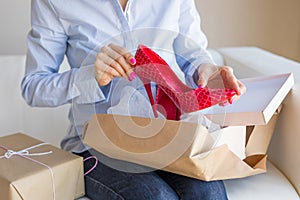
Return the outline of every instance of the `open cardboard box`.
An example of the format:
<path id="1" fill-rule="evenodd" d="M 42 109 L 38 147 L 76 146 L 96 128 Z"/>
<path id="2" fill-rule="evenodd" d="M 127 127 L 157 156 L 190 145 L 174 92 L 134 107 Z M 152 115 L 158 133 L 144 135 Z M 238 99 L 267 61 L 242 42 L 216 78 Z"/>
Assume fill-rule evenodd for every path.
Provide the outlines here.
<path id="1" fill-rule="evenodd" d="M 267 76 L 254 78 L 242 79 L 241 80 L 245 85 L 248 91 L 237 101 L 232 104 L 225 107 L 214 106 L 214 107 L 207 109 L 202 112 L 208 118 L 214 122 L 224 126 L 256 125 L 263 125 L 267 124 L 273 115 L 279 107 L 286 96 L 291 89 L 294 83 L 293 75 L 290 73 L 286 74 Z"/>
<path id="2" fill-rule="evenodd" d="M 100 114 L 92 115 L 91 119 L 85 126 L 84 131 L 83 142 L 96 150 L 109 157 L 139 164 L 153 168 L 160 169 L 207 181 L 214 180 L 219 180 L 244 177 L 265 172 L 266 170 L 266 152 L 275 127 L 278 115 L 278 109 L 283 100 L 293 85 L 293 78 L 292 74 L 279 75 L 260 78 L 243 80 L 248 89 L 246 98 L 241 98 L 242 103 L 235 102 L 232 106 L 236 104 L 238 109 L 225 116 L 230 116 L 230 120 L 225 121 L 227 125 L 235 125 L 242 124 L 242 126 L 228 126 L 210 134 L 205 126 L 193 123 L 160 119 L 153 119 L 138 117 L 116 115 Z M 237 146 L 230 147 L 226 142 L 233 144 L 241 144 L 239 148 L 244 150 L 243 155 L 233 149 Z M 251 96 L 259 98 L 249 101 Z M 247 109 L 242 107 L 247 105 Z M 250 124 L 256 126 L 246 126 Z M 233 139 L 233 143 L 229 141 Z M 264 87 L 268 89 L 261 89 Z"/>

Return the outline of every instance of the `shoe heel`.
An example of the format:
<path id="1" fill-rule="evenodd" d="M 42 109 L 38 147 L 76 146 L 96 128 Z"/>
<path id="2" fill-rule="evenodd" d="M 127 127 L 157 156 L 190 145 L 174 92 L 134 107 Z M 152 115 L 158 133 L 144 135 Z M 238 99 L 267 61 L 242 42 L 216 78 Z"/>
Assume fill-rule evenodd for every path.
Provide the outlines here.
<path id="1" fill-rule="evenodd" d="M 151 87 L 150 80 L 148 80 L 144 78 L 140 77 L 141 80 L 144 84 L 144 86 L 146 90 L 151 106 L 155 117 L 156 119 L 158 116 L 158 115 L 154 100 L 152 93 Z"/>

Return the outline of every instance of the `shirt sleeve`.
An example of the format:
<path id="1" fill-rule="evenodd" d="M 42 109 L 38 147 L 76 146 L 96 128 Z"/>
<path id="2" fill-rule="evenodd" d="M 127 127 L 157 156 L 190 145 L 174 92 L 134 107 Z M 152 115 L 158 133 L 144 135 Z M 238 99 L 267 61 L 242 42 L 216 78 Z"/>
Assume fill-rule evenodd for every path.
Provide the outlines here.
<path id="1" fill-rule="evenodd" d="M 62 63 L 67 47 L 68 36 L 66 35 L 62 25 L 59 20 L 54 8 L 49 0 L 32 0 L 31 9 L 31 23 L 32 27 L 27 38 L 27 54 L 25 75 L 22 81 L 21 86 L 22 94 L 27 103 L 32 106 L 49 107 L 53 107 L 65 104 L 74 101 L 79 104 L 91 103 L 105 100 L 105 95 L 99 87 L 95 78 L 94 67 L 92 66 L 88 66 L 77 68 L 73 68 L 63 73 L 59 73 L 60 64 Z"/>
<path id="2" fill-rule="evenodd" d="M 173 44 L 176 56 L 177 63 L 178 63 L 182 71 L 184 72 L 186 81 L 187 84 L 193 87 L 198 87 L 193 77 L 195 72 L 201 64 L 208 63 L 215 64 L 207 50 L 207 39 L 205 35 L 202 31 L 200 26 L 201 22 L 200 17 L 195 5 L 194 0 L 181 0 L 180 8 L 179 27 L 179 33 Z"/>

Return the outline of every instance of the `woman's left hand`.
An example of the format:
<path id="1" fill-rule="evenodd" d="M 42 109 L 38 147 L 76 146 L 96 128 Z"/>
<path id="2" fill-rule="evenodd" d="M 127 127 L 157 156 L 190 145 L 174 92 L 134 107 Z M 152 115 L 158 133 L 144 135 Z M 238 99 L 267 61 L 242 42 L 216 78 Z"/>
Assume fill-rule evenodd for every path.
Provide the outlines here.
<path id="1" fill-rule="evenodd" d="M 228 100 L 228 102 L 221 103 L 220 105 L 227 105 L 228 103 L 232 104 L 235 100 L 239 99 L 240 96 L 246 92 L 246 88 L 244 84 L 236 78 L 231 67 L 227 66 L 218 66 L 211 64 L 203 64 L 199 67 L 198 72 L 198 78 L 199 76 L 198 83 L 199 87 L 206 87 L 206 86 L 210 88 L 230 88 L 235 90 L 236 91 L 236 95 L 232 98 Z"/>

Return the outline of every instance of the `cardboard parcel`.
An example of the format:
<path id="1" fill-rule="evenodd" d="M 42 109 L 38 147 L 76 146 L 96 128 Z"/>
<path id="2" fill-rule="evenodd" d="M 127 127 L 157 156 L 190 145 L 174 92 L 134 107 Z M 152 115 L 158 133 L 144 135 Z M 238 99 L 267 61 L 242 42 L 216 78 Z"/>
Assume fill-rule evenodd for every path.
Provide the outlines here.
<path id="1" fill-rule="evenodd" d="M 36 200 L 59 200 L 74 199 L 84 195 L 83 161 L 81 157 L 62 150 L 21 133 L 0 137 L 0 200 L 21 200 L 25 199 Z"/>
<path id="2" fill-rule="evenodd" d="M 210 133 L 207 128 L 199 124 L 161 119 L 157 119 L 128 116 L 105 114 L 95 114 L 91 116 L 91 120 L 86 124 L 84 131 L 83 142 L 99 152 L 109 157 L 130 162 L 187 176 L 207 181 L 214 180 L 220 180 L 244 177 L 266 172 L 266 153 L 274 130 L 281 106 L 282 101 L 292 87 L 293 79 L 292 74 L 287 74 L 282 76 L 276 76 L 266 77 L 266 80 L 279 78 L 280 80 L 284 79 L 274 92 L 270 102 L 273 106 L 271 110 L 272 116 L 263 122 L 259 121 L 258 125 L 253 124 L 253 121 L 247 123 L 247 115 L 242 113 L 245 126 L 240 126 L 241 119 L 235 116 L 241 114 L 238 112 L 230 115 L 230 120 L 238 119 L 237 126 L 228 126 Z M 260 116 L 263 110 L 255 112 Z M 249 103 L 254 102 L 248 99 Z"/>

